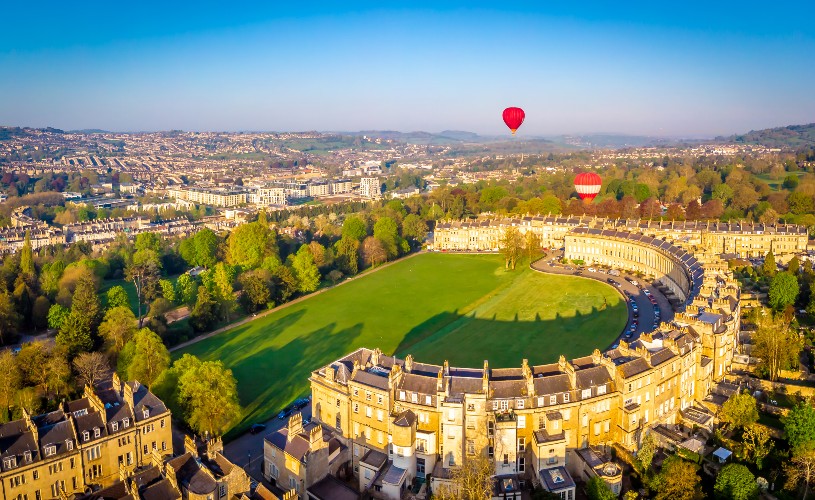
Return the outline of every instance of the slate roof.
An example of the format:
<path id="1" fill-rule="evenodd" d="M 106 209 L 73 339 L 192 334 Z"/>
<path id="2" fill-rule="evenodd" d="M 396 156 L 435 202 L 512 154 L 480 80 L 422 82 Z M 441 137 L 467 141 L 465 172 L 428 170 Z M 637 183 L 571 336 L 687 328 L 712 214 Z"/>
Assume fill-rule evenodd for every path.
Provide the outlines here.
<path id="1" fill-rule="evenodd" d="M 318 500 L 356 500 L 360 497 L 358 493 L 336 478 L 332 475 L 328 475 L 322 479 L 306 489 L 310 498 L 315 498 Z"/>
<path id="2" fill-rule="evenodd" d="M 289 432 L 286 426 L 266 436 L 265 440 L 269 441 L 272 445 L 284 451 L 297 460 L 303 461 L 304 457 L 310 452 L 310 441 L 309 436 L 310 430 L 314 428 L 317 424 L 312 423 L 303 427 L 303 433 L 293 436 L 289 441 L 288 436 Z"/>
<path id="3" fill-rule="evenodd" d="M 539 377 L 534 378 L 533 383 L 536 395 L 545 395 L 558 394 L 570 391 L 571 389 L 569 381 L 569 376 L 565 374 L 547 376 Z"/>
<path id="4" fill-rule="evenodd" d="M 174 469 L 178 484 L 182 486 L 187 490 L 192 493 L 200 495 L 208 495 L 216 490 L 217 484 L 213 477 L 206 473 L 190 452 L 188 452 L 180 456 L 172 459 L 167 462 L 167 466 Z"/>
<path id="5" fill-rule="evenodd" d="M 418 375 L 412 373 L 408 374 L 406 372 L 403 376 L 399 385 L 399 389 L 435 396 L 437 387 L 437 379 L 438 378 Z"/>
<path id="6" fill-rule="evenodd" d="M 362 370 L 358 370 L 352 374 L 351 380 L 365 385 L 383 390 L 388 390 L 388 384 L 389 380 L 388 377 L 372 373 Z"/>
<path id="7" fill-rule="evenodd" d="M 373 468 L 379 470 L 387 462 L 388 458 L 385 454 L 376 450 L 371 449 L 364 455 L 360 462 Z"/>
<path id="8" fill-rule="evenodd" d="M 612 380 L 611 376 L 608 371 L 604 366 L 594 366 L 594 367 L 583 369 L 576 371 L 576 389 L 584 389 L 608 383 Z"/>
<path id="9" fill-rule="evenodd" d="M 416 420 L 416 415 L 411 410 L 407 410 L 398 415 L 394 420 L 394 425 L 401 427 L 412 427 Z"/>
<path id="10" fill-rule="evenodd" d="M 401 485 L 405 479 L 407 474 L 406 470 L 391 464 L 382 477 L 382 482 L 387 484 L 394 485 Z"/>

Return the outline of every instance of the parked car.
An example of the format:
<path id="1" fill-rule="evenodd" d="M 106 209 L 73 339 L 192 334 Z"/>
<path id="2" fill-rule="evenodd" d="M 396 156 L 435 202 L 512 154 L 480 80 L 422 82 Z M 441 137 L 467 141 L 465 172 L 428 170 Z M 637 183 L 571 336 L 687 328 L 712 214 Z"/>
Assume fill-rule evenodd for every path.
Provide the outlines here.
<path id="1" fill-rule="evenodd" d="M 597 269 L 593 268 L 594 267 L 590 267 L 586 269 L 590 272 L 597 272 Z"/>
<path id="2" fill-rule="evenodd" d="M 257 423 L 252 425 L 249 429 L 249 433 L 254 435 L 259 433 L 265 430 L 267 425 L 263 424 Z"/>
<path id="3" fill-rule="evenodd" d="M 287 407 L 280 411 L 280 412 L 277 417 L 279 419 L 283 419 L 287 418 L 292 415 L 293 411 L 291 407 Z"/>
<path id="4" fill-rule="evenodd" d="M 296 400 L 293 404 L 294 409 L 299 409 L 303 408 L 309 404 L 309 399 L 307 398 L 303 398 Z"/>
<path id="5" fill-rule="evenodd" d="M 608 271 L 608 274 L 614 276 L 620 276 L 620 271 L 615 269 L 612 269 Z"/>
<path id="6" fill-rule="evenodd" d="M 631 284 L 635 286 L 639 286 L 638 285 L 637 281 L 632 278 L 628 277 L 625 277 L 625 280 L 629 282 Z"/>

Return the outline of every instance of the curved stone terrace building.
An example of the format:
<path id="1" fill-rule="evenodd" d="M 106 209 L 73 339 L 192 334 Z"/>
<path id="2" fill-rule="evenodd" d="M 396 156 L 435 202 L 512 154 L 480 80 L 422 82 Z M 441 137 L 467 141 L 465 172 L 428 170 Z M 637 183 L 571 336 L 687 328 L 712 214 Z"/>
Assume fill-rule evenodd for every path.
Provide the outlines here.
<path id="1" fill-rule="evenodd" d="M 745 258 L 762 257 L 772 250 L 777 259 L 785 262 L 797 254 L 807 251 L 808 233 L 805 226 L 781 224 L 772 225 L 748 222 L 674 221 L 657 221 L 634 219 L 607 219 L 584 216 L 576 217 L 550 215 L 444 222 L 438 223 L 435 228 L 433 248 L 442 251 L 497 251 L 501 237 L 507 228 L 514 227 L 524 234 L 529 230 L 538 234 L 544 247 L 557 248 L 563 246 L 566 235 L 578 227 L 638 233 L 667 240 L 690 251 L 711 255 L 730 254 Z"/>

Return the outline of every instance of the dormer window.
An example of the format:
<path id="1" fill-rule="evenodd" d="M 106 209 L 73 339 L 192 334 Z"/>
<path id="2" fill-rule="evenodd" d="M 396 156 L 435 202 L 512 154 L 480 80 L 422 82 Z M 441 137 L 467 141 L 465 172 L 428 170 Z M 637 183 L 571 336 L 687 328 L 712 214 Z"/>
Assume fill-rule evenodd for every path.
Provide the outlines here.
<path id="1" fill-rule="evenodd" d="M 90 438 L 90 433 L 87 431 L 83 431 L 82 435 L 83 439 L 83 441 L 87 442 Z"/>
<path id="2" fill-rule="evenodd" d="M 96 427 L 94 429 L 94 437 L 96 438 L 100 437 L 101 432 L 100 428 Z"/>
<path id="3" fill-rule="evenodd" d="M 27 463 L 31 463 L 32 459 L 32 456 L 31 451 L 24 451 L 23 458 L 24 456 L 24 462 Z"/>
<path id="4" fill-rule="evenodd" d="M 563 393 L 563 401 L 565 402 L 569 402 L 570 400 L 570 395 L 567 391 L 566 393 Z"/>
<path id="5" fill-rule="evenodd" d="M 56 446 L 52 445 L 49 445 L 44 447 L 44 453 L 45 457 L 49 457 L 56 454 Z"/>
<path id="6" fill-rule="evenodd" d="M 15 456 L 11 456 L 3 459 L 3 465 L 5 469 L 10 469 L 16 467 L 16 458 Z"/>
<path id="7" fill-rule="evenodd" d="M 123 424 L 123 428 L 128 428 L 129 426 L 129 418 L 124 418 L 122 422 Z"/>
<path id="8" fill-rule="evenodd" d="M 600 395 L 605 394 L 606 392 L 606 385 L 602 385 L 597 387 L 597 394 Z"/>
<path id="9" fill-rule="evenodd" d="M 118 430 L 118 422 L 112 422 L 111 427 L 114 432 Z"/>
<path id="10" fill-rule="evenodd" d="M 73 450 L 74 446 L 74 444 L 72 440 L 68 439 L 67 441 L 66 439 L 66 444 L 67 448 L 69 451 Z"/>
<path id="11" fill-rule="evenodd" d="M 149 417 L 150 413 L 150 412 L 149 408 L 145 408 L 147 407 L 143 408 L 143 416 L 145 419 Z"/>
<path id="12" fill-rule="evenodd" d="M 524 407 L 524 400 L 522 399 L 517 399 L 516 401 L 515 408 L 518 409 L 523 409 Z"/>
<path id="13" fill-rule="evenodd" d="M 582 390 L 582 396 L 581 394 L 582 399 L 586 399 L 591 398 L 591 388 Z"/>

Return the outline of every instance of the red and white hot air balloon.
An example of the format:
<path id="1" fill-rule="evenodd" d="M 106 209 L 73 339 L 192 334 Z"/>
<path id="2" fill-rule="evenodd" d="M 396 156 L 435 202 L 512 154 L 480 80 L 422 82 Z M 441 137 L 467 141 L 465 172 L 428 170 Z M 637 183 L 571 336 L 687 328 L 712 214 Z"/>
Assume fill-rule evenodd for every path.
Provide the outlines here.
<path id="1" fill-rule="evenodd" d="M 597 195 L 601 189 L 602 181 L 600 176 L 592 172 L 584 172 L 576 175 L 574 182 L 575 189 L 582 200 L 586 203 L 590 203 Z"/>

